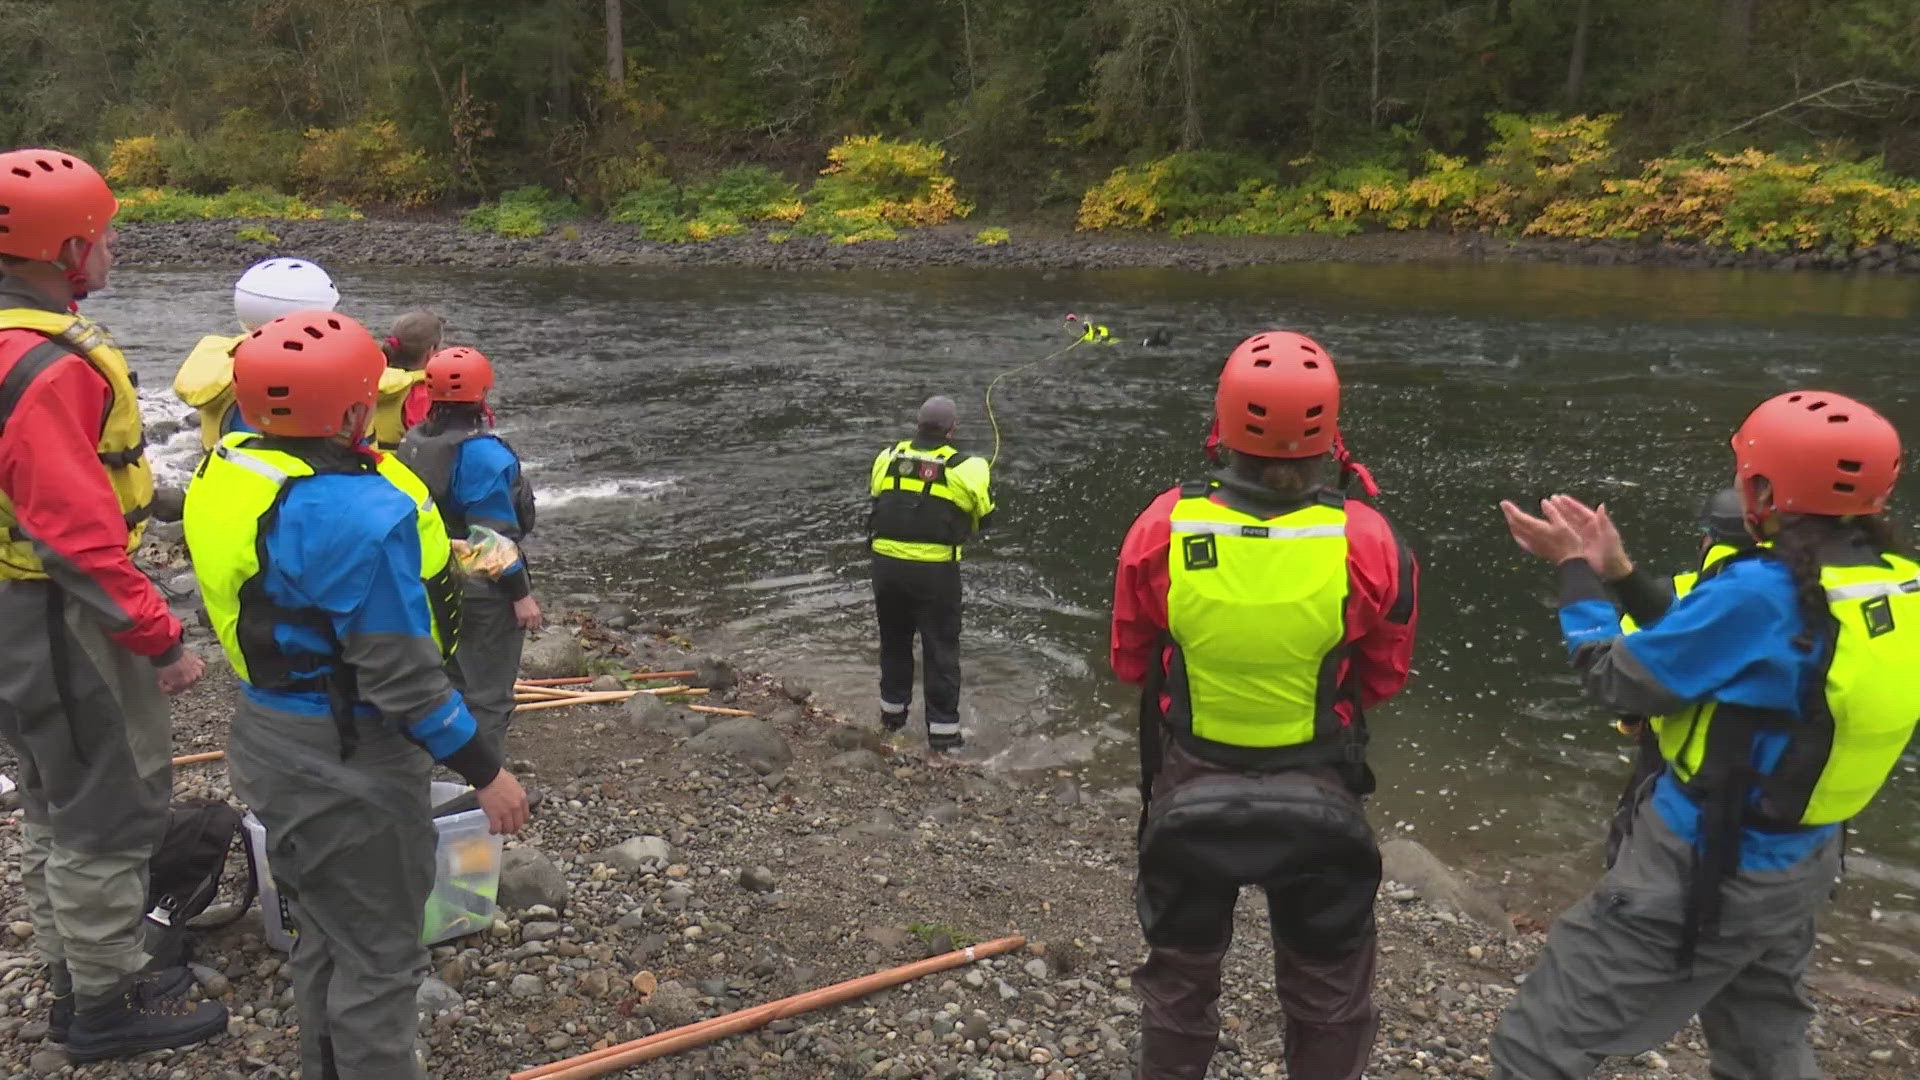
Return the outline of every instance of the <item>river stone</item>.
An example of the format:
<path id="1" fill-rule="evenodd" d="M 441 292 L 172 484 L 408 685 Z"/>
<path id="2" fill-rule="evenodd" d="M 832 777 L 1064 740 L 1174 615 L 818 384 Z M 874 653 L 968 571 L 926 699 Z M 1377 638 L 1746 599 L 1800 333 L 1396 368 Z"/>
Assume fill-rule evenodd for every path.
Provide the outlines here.
<path id="1" fill-rule="evenodd" d="M 732 665 L 727 660 L 716 658 L 709 658 L 696 665 L 696 675 L 687 682 L 690 686 L 708 688 L 717 693 L 732 689 L 738 682 L 737 675 Z"/>
<path id="2" fill-rule="evenodd" d="M 676 711 L 656 695 L 640 693 L 628 699 L 625 704 L 626 715 L 635 726 L 647 731 L 667 731 L 673 728 Z"/>
<path id="3" fill-rule="evenodd" d="M 791 701 L 797 704 L 806 702 L 813 695 L 813 690 L 809 684 L 797 678 L 789 676 L 782 679 L 780 686 L 782 693 Z"/>
<path id="4" fill-rule="evenodd" d="M 884 744 L 880 734 L 873 730 L 843 723 L 831 729 L 827 736 L 827 743 L 836 750 L 851 751 L 864 749 L 878 751 Z"/>
<path id="5" fill-rule="evenodd" d="M 662 867 L 672 862 L 673 850 L 668 841 L 658 836 L 636 836 L 600 853 L 595 859 L 625 873 L 632 874 L 651 867 Z"/>
<path id="6" fill-rule="evenodd" d="M 738 880 L 740 886 L 750 892 L 765 893 L 774 891 L 778 885 L 778 879 L 770 869 L 764 866 L 756 866 L 741 871 Z"/>
<path id="7" fill-rule="evenodd" d="M 163 445 L 182 430 L 183 426 L 180 421 L 171 419 L 161 419 L 146 425 L 145 440 L 149 445 L 156 446 Z"/>
<path id="8" fill-rule="evenodd" d="M 531 845 L 523 844 L 507 850 L 503 858 L 497 899 L 499 906 L 509 909 L 522 909 L 542 904 L 557 909 L 564 908 L 572 889 L 563 871 L 545 854 Z"/>
<path id="9" fill-rule="evenodd" d="M 530 998 L 537 997 L 543 994 L 546 988 L 544 982 L 537 976 L 526 973 L 514 975 L 509 984 L 509 991 L 514 997 L 523 998 Z"/>
<path id="10" fill-rule="evenodd" d="M 520 669 L 522 678 L 535 679 L 580 677 L 587 674 L 587 656 L 581 643 L 566 628 L 556 628 L 525 642 Z"/>
<path id="11" fill-rule="evenodd" d="M 736 717 L 720 722 L 693 737 L 686 745 L 687 750 L 704 757 L 728 757 L 757 767 L 768 766 L 771 772 L 790 763 L 793 754 L 784 737 L 768 723 L 755 717 Z"/>
<path id="12" fill-rule="evenodd" d="M 185 499 L 184 489 L 171 485 L 160 485 L 155 488 L 150 506 L 151 515 L 154 520 L 165 522 L 179 522 L 182 518 Z"/>
<path id="13" fill-rule="evenodd" d="M 1383 877 L 1415 889 L 1432 907 L 1469 918 L 1511 939 L 1516 935 L 1512 921 L 1497 902 L 1447 866 L 1417 841 L 1397 837 L 1380 845 Z"/>
<path id="14" fill-rule="evenodd" d="M 886 772 L 887 766 L 885 760 L 872 750 L 866 749 L 854 749 L 837 755 L 829 760 L 826 764 L 829 769 L 851 773 L 869 772 L 874 773 Z"/>
<path id="15" fill-rule="evenodd" d="M 423 980 L 416 994 L 416 1003 L 420 1012 L 429 1017 L 436 1017 L 463 1004 L 463 999 L 460 993 L 438 978 L 431 976 Z"/>
<path id="16" fill-rule="evenodd" d="M 597 677 L 588 685 L 587 690 L 595 692 L 616 692 L 628 689 L 624 682 L 617 676 L 610 674 L 604 674 Z"/>

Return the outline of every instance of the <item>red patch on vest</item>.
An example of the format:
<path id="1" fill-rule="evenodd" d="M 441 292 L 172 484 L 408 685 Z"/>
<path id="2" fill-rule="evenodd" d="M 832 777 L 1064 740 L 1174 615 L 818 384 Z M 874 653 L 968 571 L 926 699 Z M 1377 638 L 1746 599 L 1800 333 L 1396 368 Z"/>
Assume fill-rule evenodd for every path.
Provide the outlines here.
<path id="1" fill-rule="evenodd" d="M 929 483 L 933 482 L 939 474 L 939 467 L 931 463 L 923 463 L 919 469 L 919 475 L 922 480 Z"/>

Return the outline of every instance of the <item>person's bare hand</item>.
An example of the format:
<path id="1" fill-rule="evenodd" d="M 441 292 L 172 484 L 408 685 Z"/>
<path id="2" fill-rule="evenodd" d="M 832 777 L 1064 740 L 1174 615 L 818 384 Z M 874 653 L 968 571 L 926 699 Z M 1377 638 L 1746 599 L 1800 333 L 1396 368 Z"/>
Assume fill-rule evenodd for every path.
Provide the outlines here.
<path id="1" fill-rule="evenodd" d="M 201 679 L 205 671 L 205 662 L 199 655 L 184 649 L 179 659 L 158 669 L 157 673 L 160 689 L 167 695 L 177 695 L 188 689 Z"/>
<path id="2" fill-rule="evenodd" d="M 1581 556 L 1584 538 L 1554 505 L 1551 499 L 1542 499 L 1541 504 L 1542 516 L 1536 517 L 1520 509 L 1513 502 L 1504 500 L 1499 504 L 1512 537 L 1523 550 L 1547 561 L 1557 564 Z"/>
<path id="3" fill-rule="evenodd" d="M 1606 581 L 1617 581 L 1631 574 L 1633 565 L 1624 548 L 1624 544 L 1606 506 L 1591 508 L 1572 496 L 1555 494 L 1548 502 L 1581 537 L 1582 555 Z"/>
<path id="4" fill-rule="evenodd" d="M 478 790 L 476 799 L 487 816 L 490 834 L 515 834 L 526 824 L 529 814 L 527 798 L 520 782 L 503 768 L 490 783 Z"/>
<path id="5" fill-rule="evenodd" d="M 523 631 L 538 631 L 543 625 L 543 615 L 540 607 L 533 596 L 529 595 L 513 602 L 513 611 L 517 625 Z"/>

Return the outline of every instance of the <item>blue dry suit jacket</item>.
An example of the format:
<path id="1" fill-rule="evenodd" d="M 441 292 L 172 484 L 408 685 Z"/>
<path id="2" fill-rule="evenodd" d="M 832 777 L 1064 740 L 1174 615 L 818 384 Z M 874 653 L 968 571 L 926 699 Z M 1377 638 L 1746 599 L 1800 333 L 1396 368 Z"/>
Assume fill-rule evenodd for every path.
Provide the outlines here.
<path id="1" fill-rule="evenodd" d="M 516 541 L 525 537 L 528 523 L 519 519 L 513 494 L 521 474 L 521 465 L 517 457 L 504 441 L 492 435 L 479 435 L 460 444 L 454 459 L 446 501 L 454 512 L 469 525 L 483 526 Z M 519 600 L 531 592 L 529 574 L 523 557 L 501 574 L 499 581 L 510 599 Z"/>
<path id="2" fill-rule="evenodd" d="M 320 611 L 328 618 L 334 641 L 327 641 L 311 628 L 286 624 L 275 628 L 276 643 L 290 656 L 312 658 L 301 674 L 323 675 L 342 659 L 353 666 L 362 713 L 381 717 L 477 788 L 485 786 L 500 769 L 500 761 L 475 736 L 476 724 L 459 692 L 451 685 L 432 635 L 431 609 L 424 585 L 416 511 L 412 499 L 377 474 L 317 474 L 291 487 L 265 539 L 266 567 L 262 584 L 267 598 L 282 607 Z M 246 685 L 247 696 L 263 707 L 307 715 L 329 715 L 330 707 L 325 693 L 273 691 Z"/>
<path id="3" fill-rule="evenodd" d="M 1803 651 L 1792 644 L 1803 628 L 1791 574 L 1783 563 L 1769 558 L 1736 559 L 1650 620 L 1633 611 L 1642 629 L 1629 636 L 1620 635 L 1620 614 L 1591 567 L 1582 559 L 1562 564 L 1560 621 L 1564 638 L 1590 695 L 1623 713 L 1651 716 L 1670 714 L 1707 700 L 1798 713 L 1808 681 L 1822 679 L 1817 648 Z M 1743 830 L 1739 867 L 1746 871 L 1777 870 L 1792 866 L 1821 848 L 1839 830 L 1836 824 L 1789 832 Z M 1684 840 L 1699 845 L 1701 811 L 1668 770 L 1656 783 L 1652 805 L 1665 824 Z M 1753 763 L 1759 774 L 1770 775 L 1787 747 L 1788 737 L 1782 732 L 1759 732 L 1754 736 Z"/>

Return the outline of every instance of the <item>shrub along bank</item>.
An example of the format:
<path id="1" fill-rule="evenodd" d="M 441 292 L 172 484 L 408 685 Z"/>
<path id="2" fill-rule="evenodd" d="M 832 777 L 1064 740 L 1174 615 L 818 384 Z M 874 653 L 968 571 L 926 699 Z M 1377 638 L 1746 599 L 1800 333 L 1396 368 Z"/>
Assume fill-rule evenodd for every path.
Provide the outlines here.
<path id="1" fill-rule="evenodd" d="M 1478 161 L 1429 152 L 1410 162 L 1301 158 L 1280 165 L 1244 154 L 1189 150 L 1119 167 L 1082 197 L 1075 222 L 1079 230 L 1246 237 L 1424 231 L 1621 244 L 1677 244 L 1747 253 L 1817 253 L 1820 264 L 1846 262 L 1848 253 L 1920 246 L 1920 182 L 1890 173 L 1879 160 L 1763 152 L 1676 154 L 1634 164 L 1613 143 L 1614 116 L 1491 116 L 1492 139 Z M 764 165 L 742 164 L 704 175 L 669 176 L 663 167 L 639 170 L 599 197 L 584 200 L 536 186 L 518 187 L 463 214 L 466 230 L 509 238 L 578 235 L 581 222 L 600 218 L 657 242 L 698 242 L 751 233 L 776 244 L 792 237 L 824 237 L 837 244 L 893 240 L 903 231 L 966 218 L 974 207 L 959 191 L 945 150 L 931 143 L 854 135 L 828 150 L 826 166 L 805 186 Z M 389 124 L 306 133 L 299 196 L 251 186 L 205 195 L 168 184 L 193 163 L 184 150 L 153 137 L 120 140 L 112 149 L 109 174 L 124 191 L 126 221 L 352 218 L 364 210 L 425 206 L 438 192 L 423 152 L 400 145 Z M 989 228 L 974 235 L 983 247 L 1010 241 L 1006 228 Z M 271 233 L 255 229 L 244 238 L 266 242 Z"/>

